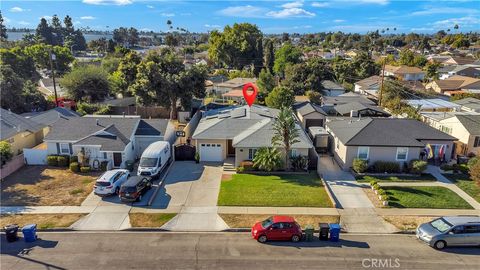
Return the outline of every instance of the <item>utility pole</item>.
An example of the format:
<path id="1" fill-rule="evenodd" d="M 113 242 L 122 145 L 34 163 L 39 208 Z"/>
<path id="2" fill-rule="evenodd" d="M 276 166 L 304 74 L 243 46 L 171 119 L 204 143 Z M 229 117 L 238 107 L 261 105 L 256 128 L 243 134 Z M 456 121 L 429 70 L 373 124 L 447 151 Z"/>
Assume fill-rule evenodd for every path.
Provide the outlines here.
<path id="1" fill-rule="evenodd" d="M 56 86 L 55 76 L 55 72 L 53 66 L 53 60 L 57 60 L 56 59 L 55 53 L 54 55 L 50 49 L 49 54 L 50 64 L 52 75 L 53 85 L 54 89 L 55 101 L 55 106 L 58 107 L 58 100 Z"/>
<path id="2" fill-rule="evenodd" d="M 384 74 L 386 62 L 386 60 L 385 58 L 382 66 L 381 77 L 381 81 L 379 97 L 379 106 L 383 105 L 382 104 L 382 98 L 384 83 Z"/>

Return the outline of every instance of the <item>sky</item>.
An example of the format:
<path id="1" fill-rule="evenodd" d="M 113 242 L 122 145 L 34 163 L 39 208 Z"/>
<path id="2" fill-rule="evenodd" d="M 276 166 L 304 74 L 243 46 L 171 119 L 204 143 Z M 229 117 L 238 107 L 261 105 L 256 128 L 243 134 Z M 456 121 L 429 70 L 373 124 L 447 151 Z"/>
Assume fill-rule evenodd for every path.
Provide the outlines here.
<path id="1" fill-rule="evenodd" d="M 227 1 L 207 0 L 199 1 L 163 0 L 151 1 L 129 0 L 81 0 L 59 1 L 21 1 L 1 0 L 1 10 L 7 27 L 17 27 L 36 28 L 41 17 L 49 19 L 55 14 L 61 17 L 68 15 L 72 17 L 76 27 L 86 27 L 99 30 L 113 29 L 121 26 L 132 27 L 147 31 L 168 31 L 167 20 L 172 20 L 173 26 L 187 29 L 191 32 L 206 32 L 236 23 L 247 22 L 257 24 L 263 33 L 311 33 L 327 31 L 335 31 L 364 33 L 378 29 L 390 28 L 390 34 L 395 27 L 397 32 L 407 32 L 430 33 L 451 28 L 457 23 L 460 27 L 459 31 L 480 31 L 480 0 L 458 0 L 454 1 L 432 0 L 417 1 L 409 0 L 381 0 L 279 1 L 264 0 L 248 1 Z"/>

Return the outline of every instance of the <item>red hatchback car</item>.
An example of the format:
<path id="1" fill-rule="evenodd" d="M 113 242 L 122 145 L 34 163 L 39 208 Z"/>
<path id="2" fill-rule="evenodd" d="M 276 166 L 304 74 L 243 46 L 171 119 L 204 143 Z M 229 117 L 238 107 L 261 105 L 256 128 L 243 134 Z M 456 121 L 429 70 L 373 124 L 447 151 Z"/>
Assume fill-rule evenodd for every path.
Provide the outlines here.
<path id="1" fill-rule="evenodd" d="M 302 236 L 302 230 L 299 224 L 295 221 L 293 217 L 285 216 L 272 216 L 265 220 L 257 223 L 253 226 L 251 232 L 253 238 L 262 243 L 263 243 L 269 240 L 290 240 L 294 242 L 300 241 Z"/>

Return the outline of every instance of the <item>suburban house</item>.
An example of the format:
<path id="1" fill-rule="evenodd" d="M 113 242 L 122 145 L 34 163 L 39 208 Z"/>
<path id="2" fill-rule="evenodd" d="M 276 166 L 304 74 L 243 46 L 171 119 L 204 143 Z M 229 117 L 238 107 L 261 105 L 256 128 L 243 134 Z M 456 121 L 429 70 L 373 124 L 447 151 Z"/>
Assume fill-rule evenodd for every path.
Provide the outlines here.
<path id="1" fill-rule="evenodd" d="M 474 58 L 470 57 L 454 56 L 452 56 L 441 63 L 444 65 L 463 65 L 474 64 L 476 60 Z"/>
<path id="2" fill-rule="evenodd" d="M 5 141 L 9 143 L 14 156 L 22 154 L 24 148 L 30 148 L 42 143 L 44 136 L 44 131 L 43 131 L 46 126 L 45 124 L 39 123 L 31 120 L 7 110 L 0 108 L 0 119 L 1 123 L 0 128 L 0 140 Z"/>
<path id="3" fill-rule="evenodd" d="M 434 99 L 418 99 L 404 100 L 405 103 L 421 112 L 445 112 L 460 111 L 461 105 L 441 99 L 437 98 L 432 98 Z"/>
<path id="4" fill-rule="evenodd" d="M 465 155 L 473 154 L 478 156 L 480 153 L 480 114 L 471 114 L 459 113 L 461 114 L 456 114 L 449 118 L 444 119 L 439 121 L 440 129 L 448 134 L 453 136 L 457 138 L 458 142 L 456 143 L 455 152 L 456 154 Z"/>
<path id="5" fill-rule="evenodd" d="M 234 159 L 234 166 L 239 167 L 242 161 L 251 161 L 255 155 L 258 148 L 272 146 L 272 138 L 274 134 L 273 125 L 279 111 L 275 109 L 257 105 L 250 106 L 237 106 L 204 112 L 200 121 L 192 137 L 201 161 L 211 161 L 220 162 L 230 157 Z M 313 146 L 311 140 L 297 123 L 297 128 L 299 131 L 299 142 L 292 145 L 292 149 L 290 155 L 295 156 L 299 155 L 308 156 L 310 150 Z"/>
<path id="6" fill-rule="evenodd" d="M 461 109 L 462 111 L 471 112 L 476 112 L 480 113 L 480 101 L 479 99 L 468 97 L 470 98 L 466 98 L 454 101 L 452 102 L 461 105 Z"/>
<path id="7" fill-rule="evenodd" d="M 46 126 L 43 130 L 44 136 L 46 136 L 50 130 L 53 124 L 62 119 L 68 119 L 82 116 L 76 112 L 69 109 L 60 107 L 56 107 L 47 111 L 25 113 L 20 116 L 22 116 L 40 124 Z"/>
<path id="8" fill-rule="evenodd" d="M 442 75 L 440 77 L 441 80 L 446 79 L 452 76 L 457 75 L 463 76 L 476 78 L 480 77 L 480 66 L 462 65 L 460 66 L 447 66 L 452 69 L 446 72 L 442 72 Z M 445 71 L 448 69 L 445 69 L 441 71 Z"/>
<path id="9" fill-rule="evenodd" d="M 381 77 L 376 75 L 369 77 L 359 81 L 355 83 L 354 92 L 357 93 L 372 97 L 373 98 L 377 99 L 378 92 L 380 88 L 381 84 Z"/>
<path id="10" fill-rule="evenodd" d="M 374 105 L 357 102 L 348 103 L 337 105 L 333 107 L 333 113 L 337 116 L 363 117 L 369 116 L 376 117 L 387 117 L 391 116 L 390 114 L 379 107 Z"/>
<path id="11" fill-rule="evenodd" d="M 322 94 L 325 96 L 338 96 L 345 93 L 345 91 L 346 91 L 344 87 L 332 81 L 328 80 L 323 80 L 321 83 L 323 88 L 322 90 Z"/>
<path id="12" fill-rule="evenodd" d="M 293 107 L 302 127 L 306 130 L 312 126 L 318 126 L 323 127 L 327 113 L 318 105 L 307 101 L 305 102 L 294 103 Z"/>
<path id="13" fill-rule="evenodd" d="M 352 167 L 353 160 L 357 158 L 368 160 L 369 165 L 373 164 L 377 161 L 399 162 L 402 167 L 404 163 L 414 159 L 420 159 L 424 150 L 427 145 L 432 149 L 433 156 L 432 160 L 440 158 L 441 151 L 444 153 L 443 157 L 445 161 L 450 161 L 452 153 L 453 142 L 457 139 L 449 135 L 433 128 L 419 121 L 411 119 L 387 118 L 367 118 L 355 119 L 343 118 L 326 122 L 326 130 L 330 133 L 332 140 L 331 149 L 336 160 L 342 169 L 347 170 Z"/>
<path id="14" fill-rule="evenodd" d="M 248 83 L 255 83 L 257 79 L 255 78 L 235 78 L 221 83 L 219 83 L 214 86 L 214 90 L 215 94 L 220 95 L 233 91 L 238 90 L 242 90 L 244 85 Z"/>
<path id="15" fill-rule="evenodd" d="M 417 67 L 413 67 L 405 66 L 404 65 L 400 66 L 385 65 L 384 74 L 384 76 L 391 76 L 396 78 L 400 80 L 411 81 L 419 81 L 423 80 L 425 76 L 425 72 L 421 70 L 421 69 Z"/>
<path id="16" fill-rule="evenodd" d="M 322 97 L 322 106 L 328 106 L 332 107 L 338 105 L 354 102 L 358 102 L 364 104 L 375 105 L 375 102 L 362 95 L 355 93 L 350 92 L 337 96 L 333 97 L 325 96 Z"/>
<path id="17" fill-rule="evenodd" d="M 88 116 L 66 119 L 62 119 L 53 124 L 50 131 L 44 140 L 47 145 L 47 153 L 50 155 L 77 155 L 81 152 L 85 154 L 88 158 L 91 166 L 97 165 L 103 161 L 109 161 L 111 167 L 118 168 L 124 168 L 126 160 L 134 160 L 140 157 L 143 152 L 152 142 L 165 140 L 172 143 L 175 138 L 175 133 L 173 125 L 166 119 L 142 119 L 138 116 L 89 115 Z"/>
<path id="18" fill-rule="evenodd" d="M 450 95 L 454 95 L 458 93 L 480 93 L 480 79 L 457 75 L 455 75 L 444 80 L 436 80 L 428 84 L 427 85 L 427 89 L 432 89 L 436 92 L 442 94 Z"/>

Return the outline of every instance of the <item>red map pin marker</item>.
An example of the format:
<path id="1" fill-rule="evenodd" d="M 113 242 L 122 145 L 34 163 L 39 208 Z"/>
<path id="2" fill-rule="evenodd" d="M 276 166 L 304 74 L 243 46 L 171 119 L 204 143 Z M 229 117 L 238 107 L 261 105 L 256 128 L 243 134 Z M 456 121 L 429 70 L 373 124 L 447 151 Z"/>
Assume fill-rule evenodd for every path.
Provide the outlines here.
<path id="1" fill-rule="evenodd" d="M 244 85 L 243 90 L 243 94 L 244 98 L 249 106 L 251 107 L 255 100 L 258 92 L 257 86 L 255 84 L 251 83 L 248 83 Z M 248 90 L 251 89 L 251 91 Z"/>

